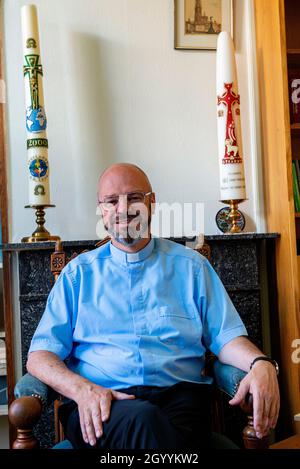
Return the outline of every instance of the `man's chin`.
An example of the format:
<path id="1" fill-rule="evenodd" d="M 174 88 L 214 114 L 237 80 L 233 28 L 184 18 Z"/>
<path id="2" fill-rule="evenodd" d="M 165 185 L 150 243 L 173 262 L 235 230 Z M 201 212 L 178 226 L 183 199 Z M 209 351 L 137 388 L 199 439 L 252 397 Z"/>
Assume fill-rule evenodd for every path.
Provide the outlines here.
<path id="1" fill-rule="evenodd" d="M 123 237 L 125 236 L 114 236 L 115 241 L 116 241 L 121 244 L 125 246 L 133 246 L 137 244 L 142 238 L 141 237 L 133 238 L 129 236 Z"/>
<path id="2" fill-rule="evenodd" d="M 128 226 L 121 226 L 121 223 L 117 228 L 116 226 L 112 227 L 113 226 L 104 225 L 105 229 L 114 240 L 119 243 L 125 246 L 133 246 L 139 243 L 143 238 L 147 238 L 149 236 L 150 228 L 150 219 L 148 223 L 140 226 L 141 230 L 133 232 L 135 237 L 131 236 L 131 230 L 128 229 Z"/>

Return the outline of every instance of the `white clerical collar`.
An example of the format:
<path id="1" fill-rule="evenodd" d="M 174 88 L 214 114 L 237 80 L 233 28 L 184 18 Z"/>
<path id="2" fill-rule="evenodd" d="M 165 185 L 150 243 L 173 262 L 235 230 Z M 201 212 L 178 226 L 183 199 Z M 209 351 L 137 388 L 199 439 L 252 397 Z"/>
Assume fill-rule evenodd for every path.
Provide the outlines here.
<path id="1" fill-rule="evenodd" d="M 146 258 L 150 256 L 153 250 L 154 246 L 154 240 L 152 237 L 151 239 L 146 246 L 137 252 L 132 253 L 126 252 L 120 249 L 113 245 L 111 241 L 110 242 L 110 251 L 112 256 L 117 262 L 122 263 L 133 263 L 145 260 Z"/>

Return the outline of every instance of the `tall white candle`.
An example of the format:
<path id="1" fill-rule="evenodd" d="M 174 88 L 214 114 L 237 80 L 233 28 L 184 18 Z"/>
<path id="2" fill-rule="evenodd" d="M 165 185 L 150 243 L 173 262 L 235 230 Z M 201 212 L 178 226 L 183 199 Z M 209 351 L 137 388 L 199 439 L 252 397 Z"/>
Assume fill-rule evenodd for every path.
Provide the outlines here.
<path id="1" fill-rule="evenodd" d="M 217 112 L 218 134 L 218 151 L 220 174 L 220 196 L 222 201 L 234 199 L 245 199 L 246 195 L 243 156 L 242 140 L 240 116 L 240 98 L 238 92 L 238 88 L 234 46 L 231 36 L 227 32 L 223 31 L 218 35 L 217 52 L 217 73 L 216 77 L 217 85 Z"/>
<path id="2" fill-rule="evenodd" d="M 41 63 L 37 14 L 37 10 L 35 5 L 26 5 L 21 8 L 22 30 L 23 49 L 24 61 L 23 71 L 25 87 L 26 113 L 27 147 L 27 154 L 28 160 L 27 165 L 29 181 L 29 205 L 50 205 L 49 176 L 48 149 L 48 143 L 46 131 L 47 122 L 44 107 L 43 83 L 42 81 L 43 71 Z"/>

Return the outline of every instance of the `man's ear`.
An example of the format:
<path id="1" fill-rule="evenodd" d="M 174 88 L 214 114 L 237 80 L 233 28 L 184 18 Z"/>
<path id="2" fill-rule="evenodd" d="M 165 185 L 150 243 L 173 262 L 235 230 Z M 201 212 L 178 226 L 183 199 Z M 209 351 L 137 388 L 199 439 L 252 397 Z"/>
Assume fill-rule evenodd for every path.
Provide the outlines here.
<path id="1" fill-rule="evenodd" d="M 103 217 L 103 212 L 101 207 L 99 203 L 98 204 L 96 208 L 96 215 L 100 217 L 101 220 Z"/>
<path id="2" fill-rule="evenodd" d="M 152 216 L 155 212 L 156 202 L 156 198 L 155 193 L 152 193 L 150 197 L 152 198 L 150 198 L 151 204 L 151 214 Z"/>

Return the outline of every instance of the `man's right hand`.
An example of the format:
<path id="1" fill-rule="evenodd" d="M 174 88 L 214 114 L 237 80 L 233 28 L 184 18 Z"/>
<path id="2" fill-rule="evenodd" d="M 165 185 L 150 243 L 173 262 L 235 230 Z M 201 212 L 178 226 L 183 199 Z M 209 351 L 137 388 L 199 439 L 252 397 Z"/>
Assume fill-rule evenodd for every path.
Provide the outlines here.
<path id="1" fill-rule="evenodd" d="M 90 383 L 86 383 L 79 392 L 78 397 L 74 400 L 77 402 L 78 406 L 82 435 L 85 442 L 93 446 L 96 444 L 96 439 L 101 437 L 103 433 L 103 427 L 102 422 L 108 421 L 111 408 L 111 401 L 116 400 L 135 399 L 135 396 L 120 392 Z"/>
<path id="2" fill-rule="evenodd" d="M 28 372 L 42 381 L 59 393 L 75 401 L 78 405 L 81 429 L 84 441 L 92 445 L 96 445 L 96 438 L 100 438 L 103 432 L 102 422 L 108 420 L 110 414 L 111 404 L 111 400 L 116 400 L 135 399 L 135 396 L 102 387 L 97 385 L 68 369 L 65 364 L 58 356 L 51 352 L 42 350 L 29 353 L 27 365 Z"/>

